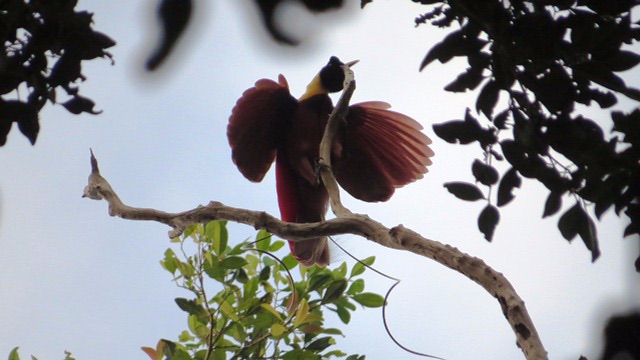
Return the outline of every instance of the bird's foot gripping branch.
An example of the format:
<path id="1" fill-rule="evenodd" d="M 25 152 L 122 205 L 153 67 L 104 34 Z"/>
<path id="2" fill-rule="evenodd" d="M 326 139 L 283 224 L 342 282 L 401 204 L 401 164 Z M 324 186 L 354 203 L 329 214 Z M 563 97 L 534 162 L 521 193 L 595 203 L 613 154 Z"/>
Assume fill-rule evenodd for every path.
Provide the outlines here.
<path id="1" fill-rule="evenodd" d="M 534 325 L 522 300 L 506 278 L 479 259 L 466 254 L 451 246 L 426 238 L 415 232 L 400 225 L 390 229 L 365 215 L 353 214 L 340 203 L 338 186 L 331 169 L 330 155 L 331 141 L 336 132 L 331 129 L 336 127 L 335 123 L 344 119 L 349 99 L 355 88 L 355 82 L 351 79 L 346 86 L 342 96 L 330 116 L 322 142 L 321 157 L 321 175 L 328 192 L 332 209 L 337 217 L 333 219 L 312 223 L 294 223 L 282 221 L 268 213 L 230 207 L 218 202 L 213 201 L 206 205 L 178 213 L 169 213 L 153 209 L 131 207 L 122 202 L 108 182 L 100 173 L 97 159 L 91 153 L 91 172 L 88 183 L 84 190 L 84 196 L 96 200 L 105 200 L 109 203 L 109 215 L 132 220 L 148 220 L 163 223 L 173 228 L 169 233 L 170 238 L 178 237 L 188 225 L 217 220 L 226 220 L 249 225 L 257 229 L 263 229 L 277 236 L 297 243 L 306 239 L 343 234 L 351 234 L 360 236 L 386 247 L 407 251 L 433 260 L 460 273 L 481 286 L 498 300 L 504 315 L 515 334 L 517 343 L 527 359 L 547 359 L 547 354 Z"/>

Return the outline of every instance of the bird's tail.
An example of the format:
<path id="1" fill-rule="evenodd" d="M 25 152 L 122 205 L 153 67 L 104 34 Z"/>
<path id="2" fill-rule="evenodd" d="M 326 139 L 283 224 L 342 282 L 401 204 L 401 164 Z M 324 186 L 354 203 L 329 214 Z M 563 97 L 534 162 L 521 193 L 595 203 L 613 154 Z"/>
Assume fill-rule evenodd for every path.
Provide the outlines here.
<path id="1" fill-rule="evenodd" d="M 325 266 L 329 264 L 330 256 L 328 243 L 326 237 L 319 237 L 295 242 L 293 241 L 289 241 L 290 250 L 294 257 L 303 265 L 308 267 L 317 264 L 320 266 Z"/>

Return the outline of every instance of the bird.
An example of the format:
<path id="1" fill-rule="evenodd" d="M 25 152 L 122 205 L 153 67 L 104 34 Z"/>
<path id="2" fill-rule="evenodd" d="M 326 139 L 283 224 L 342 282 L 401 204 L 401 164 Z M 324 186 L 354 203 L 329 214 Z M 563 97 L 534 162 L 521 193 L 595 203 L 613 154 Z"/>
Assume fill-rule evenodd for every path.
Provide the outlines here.
<path id="1" fill-rule="evenodd" d="M 260 182 L 275 161 L 276 190 L 282 222 L 309 223 L 324 221 L 328 206 L 329 195 L 318 174 L 319 145 L 326 125 L 334 106 L 329 94 L 343 90 L 346 71 L 358 61 L 343 63 L 337 56 L 332 56 L 327 64 L 315 75 L 302 96 L 297 99 L 291 95 L 286 78 L 280 73 L 278 80 L 260 79 L 249 89 L 245 90 L 232 109 L 227 129 L 227 134 L 233 162 L 244 177 L 253 182 Z M 409 116 L 390 110 L 390 104 L 380 101 L 370 101 L 350 105 L 347 114 L 338 131 L 331 148 L 331 167 L 338 184 L 353 197 L 368 202 L 386 202 L 398 188 L 422 178 L 427 172 L 434 153 L 430 147 L 431 141 L 422 131 L 422 126 Z M 331 260 L 326 236 L 288 243 L 292 254 L 303 266 L 327 266 Z"/>

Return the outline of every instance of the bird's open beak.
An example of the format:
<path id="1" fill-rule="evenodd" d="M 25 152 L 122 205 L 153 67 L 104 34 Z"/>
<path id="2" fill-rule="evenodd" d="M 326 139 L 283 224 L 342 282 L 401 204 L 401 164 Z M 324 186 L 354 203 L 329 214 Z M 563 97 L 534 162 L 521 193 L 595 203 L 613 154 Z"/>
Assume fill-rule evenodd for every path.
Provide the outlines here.
<path id="1" fill-rule="evenodd" d="M 355 60 L 345 63 L 346 66 L 351 67 L 360 61 L 358 60 Z"/>

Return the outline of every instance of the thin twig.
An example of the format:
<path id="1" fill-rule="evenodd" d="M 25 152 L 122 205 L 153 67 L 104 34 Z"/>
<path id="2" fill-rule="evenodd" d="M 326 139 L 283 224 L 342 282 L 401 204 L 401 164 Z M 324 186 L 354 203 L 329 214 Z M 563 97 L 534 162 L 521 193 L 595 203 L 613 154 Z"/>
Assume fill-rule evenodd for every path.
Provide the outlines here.
<path id="1" fill-rule="evenodd" d="M 331 208 L 334 214 L 338 217 L 344 217 L 353 215 L 350 211 L 343 206 L 340 200 L 339 186 L 333 174 L 331 166 L 331 150 L 333 141 L 341 122 L 345 121 L 348 111 L 348 107 L 351 97 L 355 90 L 355 81 L 353 78 L 353 73 L 350 69 L 345 69 L 345 88 L 339 100 L 331 114 L 327 123 L 320 146 L 319 151 L 320 156 L 319 163 L 320 174 L 322 178 L 323 183 L 327 190 L 329 195 Z"/>

